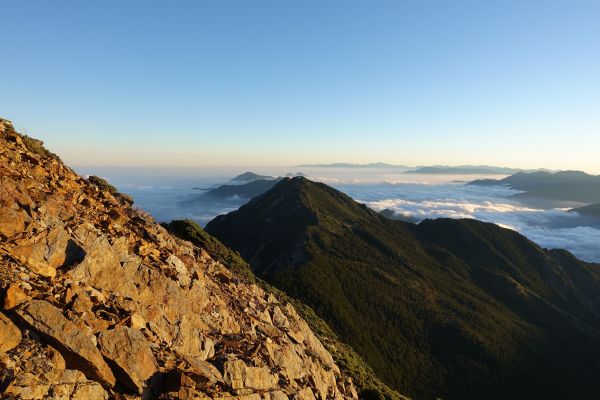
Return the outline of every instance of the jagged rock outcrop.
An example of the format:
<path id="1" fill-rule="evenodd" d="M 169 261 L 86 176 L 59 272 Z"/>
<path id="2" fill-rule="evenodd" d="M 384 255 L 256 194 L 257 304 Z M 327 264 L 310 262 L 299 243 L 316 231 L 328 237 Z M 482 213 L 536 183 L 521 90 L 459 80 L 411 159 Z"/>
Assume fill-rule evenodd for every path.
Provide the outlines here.
<path id="1" fill-rule="evenodd" d="M 344 377 L 330 355 L 290 304 L 282 304 L 257 286 L 244 283 L 201 249 L 173 237 L 149 216 L 133 208 L 130 199 L 115 192 L 105 190 L 77 175 L 38 142 L 18 134 L 8 121 L 0 120 L 0 286 L 2 301 L 0 322 L 0 397 L 31 399 L 88 399 L 129 398 L 195 399 L 212 398 L 266 399 L 320 399 L 357 397 L 352 382 Z"/>

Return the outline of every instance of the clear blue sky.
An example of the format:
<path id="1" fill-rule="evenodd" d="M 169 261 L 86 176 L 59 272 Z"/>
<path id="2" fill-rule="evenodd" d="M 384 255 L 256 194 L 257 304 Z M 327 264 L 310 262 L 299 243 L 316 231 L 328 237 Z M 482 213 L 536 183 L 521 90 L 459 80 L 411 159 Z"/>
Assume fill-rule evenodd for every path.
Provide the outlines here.
<path id="1" fill-rule="evenodd" d="M 312 162 L 388 162 L 404 164 L 491 164 L 522 167 L 572 168 L 600 173 L 600 1 L 285 1 L 96 1 L 2 1 L 0 115 L 13 121 L 16 126 L 43 140 L 72 165 L 150 165 L 154 166 L 219 165 L 288 165 Z"/>

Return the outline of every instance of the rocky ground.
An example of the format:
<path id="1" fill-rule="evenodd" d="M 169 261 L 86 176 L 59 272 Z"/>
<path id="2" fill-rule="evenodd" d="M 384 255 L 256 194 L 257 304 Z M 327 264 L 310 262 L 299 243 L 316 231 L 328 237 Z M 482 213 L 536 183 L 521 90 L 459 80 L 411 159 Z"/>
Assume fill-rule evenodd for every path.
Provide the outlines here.
<path id="1" fill-rule="evenodd" d="M 43 399 L 132 399 L 136 398 L 185 399 L 225 398 L 246 399 L 322 399 L 357 398 L 351 379 L 343 376 L 331 356 L 290 304 L 282 304 L 255 285 L 245 284 L 203 250 L 171 236 L 147 214 L 134 208 L 128 197 L 95 185 L 74 173 L 38 142 L 17 134 L 8 120 L 0 120 L 0 294 L 3 300 L 0 315 L 0 398 Z"/>

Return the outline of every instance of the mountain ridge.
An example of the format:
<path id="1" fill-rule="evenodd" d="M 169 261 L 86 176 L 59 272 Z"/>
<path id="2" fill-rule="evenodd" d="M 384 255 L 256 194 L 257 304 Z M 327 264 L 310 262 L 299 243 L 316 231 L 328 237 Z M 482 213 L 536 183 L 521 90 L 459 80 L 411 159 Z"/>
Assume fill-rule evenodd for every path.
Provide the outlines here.
<path id="1" fill-rule="evenodd" d="M 599 371 L 598 359 L 600 344 L 596 336 L 600 329 L 599 265 L 582 263 L 568 252 L 544 250 L 516 232 L 474 220 L 426 220 L 417 225 L 387 219 L 332 188 L 303 179 L 278 182 L 274 188 L 231 213 L 216 218 L 205 227 L 208 232 L 239 252 L 252 266 L 258 276 L 307 303 L 394 388 L 418 399 L 443 398 L 530 398 L 587 396 L 600 393 L 600 385 L 594 384 L 593 371 Z"/>
<path id="2" fill-rule="evenodd" d="M 524 192 L 512 195 L 511 198 L 522 201 L 549 200 L 573 202 L 588 204 L 600 201 L 600 176 L 588 174 L 582 171 L 559 171 L 554 173 L 542 171 L 529 173 L 521 172 L 499 180 L 490 179 L 484 180 L 476 180 L 468 183 L 468 185 L 488 186 L 501 185 Z"/>
<path id="3" fill-rule="evenodd" d="M 399 165 L 380 162 L 375 162 L 373 163 L 368 163 L 364 164 L 356 163 L 333 163 L 311 164 L 303 164 L 295 166 L 296 167 L 323 168 L 379 168 L 404 169 L 408 170 L 410 167 L 403 165 Z"/>
<path id="4" fill-rule="evenodd" d="M 326 323 L 308 306 L 288 296 L 263 280 L 256 278 L 249 264 L 236 252 L 228 248 L 215 238 L 206 233 L 201 227 L 191 220 L 178 220 L 164 225 L 170 232 L 184 240 L 190 241 L 199 247 L 205 248 L 211 257 L 221 262 L 243 279 L 247 280 L 252 283 L 256 283 L 268 293 L 276 296 L 278 300 L 284 303 L 292 303 L 302 318 L 306 321 L 340 366 L 344 372 L 351 376 L 359 391 L 360 398 L 369 399 L 380 399 L 401 400 L 406 398 L 384 384 L 381 380 L 355 351 L 349 346 L 341 341 Z"/>
<path id="5" fill-rule="evenodd" d="M 517 168 L 501 167 L 485 165 L 462 165 L 458 166 L 437 165 L 433 166 L 421 166 L 405 172 L 411 174 L 471 174 L 494 175 L 508 175 L 523 172 L 536 172 L 541 170 L 525 170 Z"/>

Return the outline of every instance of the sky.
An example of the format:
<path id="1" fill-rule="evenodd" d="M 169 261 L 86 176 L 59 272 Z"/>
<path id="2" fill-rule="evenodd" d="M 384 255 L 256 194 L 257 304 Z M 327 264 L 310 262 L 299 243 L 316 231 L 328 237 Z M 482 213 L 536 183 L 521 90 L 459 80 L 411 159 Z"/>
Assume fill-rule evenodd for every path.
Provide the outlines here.
<path id="1" fill-rule="evenodd" d="M 590 1 L 415 1 L 242 1 L 2 1 L 0 117 L 12 120 L 16 128 L 40 139 L 71 166 L 200 167 L 239 166 L 271 166 L 337 162 L 384 162 L 409 165 L 446 164 L 486 164 L 526 168 L 579 169 L 600 175 L 600 1 Z"/>

